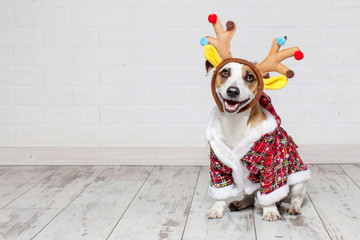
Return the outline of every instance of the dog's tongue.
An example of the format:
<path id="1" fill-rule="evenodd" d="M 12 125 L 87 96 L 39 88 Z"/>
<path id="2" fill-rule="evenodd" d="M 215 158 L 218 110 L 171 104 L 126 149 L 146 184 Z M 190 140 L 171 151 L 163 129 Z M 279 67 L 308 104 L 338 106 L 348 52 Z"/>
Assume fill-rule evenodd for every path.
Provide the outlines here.
<path id="1" fill-rule="evenodd" d="M 225 102 L 225 106 L 226 110 L 231 111 L 235 111 L 237 108 L 239 104 L 239 102 L 226 100 Z"/>

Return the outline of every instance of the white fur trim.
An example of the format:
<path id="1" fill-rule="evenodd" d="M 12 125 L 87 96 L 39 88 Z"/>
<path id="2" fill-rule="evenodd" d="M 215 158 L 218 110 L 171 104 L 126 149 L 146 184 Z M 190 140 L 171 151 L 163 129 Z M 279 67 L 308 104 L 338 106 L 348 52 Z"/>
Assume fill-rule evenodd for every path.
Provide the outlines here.
<path id="1" fill-rule="evenodd" d="M 308 170 L 293 173 L 288 176 L 287 184 L 292 185 L 299 183 L 307 181 L 311 178 L 311 173 L 310 169 L 306 169 Z"/>
<path id="2" fill-rule="evenodd" d="M 247 178 L 249 174 L 249 170 L 243 166 L 240 160 L 251 148 L 254 144 L 261 136 L 265 134 L 273 131 L 276 129 L 277 125 L 275 118 L 269 111 L 262 107 L 262 109 L 266 116 L 266 120 L 263 129 L 252 134 L 247 137 L 242 141 L 233 149 L 229 148 L 224 142 L 220 140 L 216 133 L 216 130 L 213 126 L 214 119 L 216 115 L 216 111 L 220 111 L 215 106 L 211 113 L 206 130 L 206 136 L 209 143 L 211 147 L 215 154 L 223 164 L 232 169 L 232 175 L 234 182 L 233 186 L 234 190 L 231 195 L 234 196 L 238 195 L 238 193 L 243 191 L 250 194 L 261 187 L 259 184 L 254 184 Z M 209 195 L 217 199 L 214 194 L 210 194 L 210 187 L 209 190 Z M 219 188 L 217 192 L 223 189 L 225 188 Z"/>
<path id="3" fill-rule="evenodd" d="M 236 146 L 232 149 L 227 146 L 216 134 L 216 130 L 213 126 L 214 119 L 216 115 L 216 111 L 219 111 L 217 107 L 213 109 L 207 126 L 206 135 L 210 145 L 216 155 L 223 164 L 232 169 L 232 176 L 235 183 L 227 187 L 217 188 L 209 186 L 208 194 L 215 199 L 225 199 L 229 197 L 236 196 L 242 191 L 249 195 L 260 188 L 260 183 L 253 183 L 248 179 L 249 171 L 240 161 L 243 156 L 248 153 L 255 141 L 256 141 L 264 134 L 272 132 L 276 129 L 277 125 L 276 119 L 269 111 L 262 107 L 261 107 L 266 116 L 266 120 L 258 131 L 254 131 Z M 274 203 L 282 199 L 288 195 L 289 191 L 289 185 L 295 184 L 309 180 L 311 176 L 310 168 L 308 170 L 295 173 L 288 176 L 288 184 L 281 187 L 268 194 L 260 194 L 260 190 L 257 194 L 259 204 L 267 206 Z"/>
<path id="4" fill-rule="evenodd" d="M 213 122 L 216 114 L 217 108 L 218 107 L 214 107 L 211 112 L 210 117 L 207 124 L 206 133 L 206 137 L 208 141 L 210 141 L 212 133 L 211 129 L 212 127 Z"/>
<path id="5" fill-rule="evenodd" d="M 236 191 L 233 196 L 235 196 L 244 189 L 244 182 L 242 178 L 243 174 L 239 161 L 236 161 L 236 159 L 229 148 L 219 140 L 217 138 L 215 134 L 214 136 L 215 140 L 209 142 L 209 143 L 213 150 L 215 154 L 220 160 L 221 162 L 232 169 L 232 177 L 234 181 L 235 185 Z"/>
<path id="6" fill-rule="evenodd" d="M 258 200 L 259 200 L 259 204 L 266 206 L 275 203 L 279 201 L 288 195 L 289 191 L 289 186 L 307 181 L 311 178 L 311 173 L 310 169 L 307 170 L 293 173 L 288 176 L 288 179 L 287 184 L 279 188 L 268 194 L 260 194 L 260 190 L 257 194 Z M 260 184 L 255 184 L 253 189 L 249 189 L 245 188 L 245 192 L 246 194 L 250 194 L 254 191 L 260 188 Z"/>
<path id="7" fill-rule="evenodd" d="M 289 186 L 307 181 L 311 178 L 311 173 L 310 169 L 307 170 L 293 173 L 288 176 L 287 184 L 279 188 L 268 194 L 260 194 L 260 190 L 257 194 L 258 200 L 259 200 L 259 204 L 266 206 L 277 202 L 284 198 L 288 195 L 289 191 Z"/>
<path id="8" fill-rule="evenodd" d="M 216 130 L 213 126 L 214 119 L 218 110 L 215 106 L 211 113 L 210 118 L 207 125 L 206 134 L 209 144 L 213 150 L 216 155 L 223 164 L 232 169 L 232 175 L 234 182 L 233 187 L 234 189 L 231 196 L 237 196 L 240 192 L 245 191 L 245 193 L 250 194 L 261 187 L 259 184 L 254 184 L 247 178 L 249 174 L 249 170 L 245 168 L 239 160 L 250 150 L 254 143 L 256 141 L 263 135 L 270 132 L 274 131 L 276 129 L 277 125 L 276 121 L 269 111 L 264 108 L 261 108 L 265 114 L 267 118 L 263 126 L 263 128 L 248 136 L 233 149 L 229 148 L 222 140 L 220 140 L 216 133 Z M 209 187 L 209 195 L 217 199 L 216 194 L 211 194 Z M 216 192 L 222 191 L 220 190 L 225 188 L 219 188 Z M 221 194 L 218 195 L 230 195 L 225 193 Z"/>
<path id="9" fill-rule="evenodd" d="M 208 193 L 211 197 L 215 199 L 220 200 L 226 199 L 233 196 L 234 189 L 234 185 L 230 185 L 225 187 L 218 188 L 214 187 L 213 188 L 210 184 L 208 188 Z"/>
<path id="10" fill-rule="evenodd" d="M 279 201 L 287 196 L 289 192 L 289 185 L 287 184 L 279 188 L 268 194 L 260 194 L 260 191 L 257 192 L 257 196 L 259 204 L 263 206 L 267 206 L 275 203 Z"/>

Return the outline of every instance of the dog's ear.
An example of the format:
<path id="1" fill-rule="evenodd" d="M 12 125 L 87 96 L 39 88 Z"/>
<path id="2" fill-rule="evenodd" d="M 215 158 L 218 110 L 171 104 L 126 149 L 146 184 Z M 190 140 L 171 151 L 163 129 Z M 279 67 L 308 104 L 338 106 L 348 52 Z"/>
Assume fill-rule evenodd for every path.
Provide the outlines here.
<path id="1" fill-rule="evenodd" d="M 214 72 L 215 68 L 207 59 L 205 62 L 206 74 L 207 77 L 210 73 Z"/>

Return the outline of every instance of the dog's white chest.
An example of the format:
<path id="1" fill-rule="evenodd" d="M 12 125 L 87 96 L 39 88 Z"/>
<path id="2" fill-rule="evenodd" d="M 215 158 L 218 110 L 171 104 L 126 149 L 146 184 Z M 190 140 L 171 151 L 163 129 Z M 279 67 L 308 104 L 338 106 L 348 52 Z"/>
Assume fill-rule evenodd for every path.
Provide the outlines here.
<path id="1" fill-rule="evenodd" d="M 250 127 L 248 124 L 247 125 L 250 113 L 250 110 L 249 110 L 242 113 L 230 116 L 219 111 L 218 110 L 213 123 L 213 126 L 216 130 L 222 140 L 225 144 L 231 148 L 235 147 L 250 136 L 258 135 L 262 135 L 264 131 L 266 121 L 261 122 L 255 127 Z"/>

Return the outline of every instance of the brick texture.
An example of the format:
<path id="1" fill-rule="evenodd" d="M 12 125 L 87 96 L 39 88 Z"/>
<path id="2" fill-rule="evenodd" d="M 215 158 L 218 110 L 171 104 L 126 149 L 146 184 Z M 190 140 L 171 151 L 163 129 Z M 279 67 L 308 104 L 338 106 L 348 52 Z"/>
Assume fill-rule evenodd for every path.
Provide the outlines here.
<path id="1" fill-rule="evenodd" d="M 237 31 L 232 41 L 233 56 L 259 62 L 266 56 L 273 37 L 288 35 L 287 47 L 300 45 L 306 57 L 300 62 L 290 59 L 284 63 L 297 73 L 285 89 L 278 91 L 268 91 L 287 131 L 301 144 L 360 144 L 360 111 L 358 105 L 360 98 L 360 82 L 358 78 L 360 70 L 360 0 L 320 0 L 289 1 L 285 0 L 267 1 L 232 0 L 225 2 L 210 0 L 191 1 L 159 0 L 1 0 L 0 8 L 0 146 L 202 146 L 206 145 L 204 130 L 211 110 L 215 106 L 210 91 L 210 77 L 205 76 L 204 59 L 199 40 L 206 35 L 214 36 L 213 29 L 206 19 L 209 13 L 217 12 L 224 24 L 229 18 L 237 24 Z"/>

